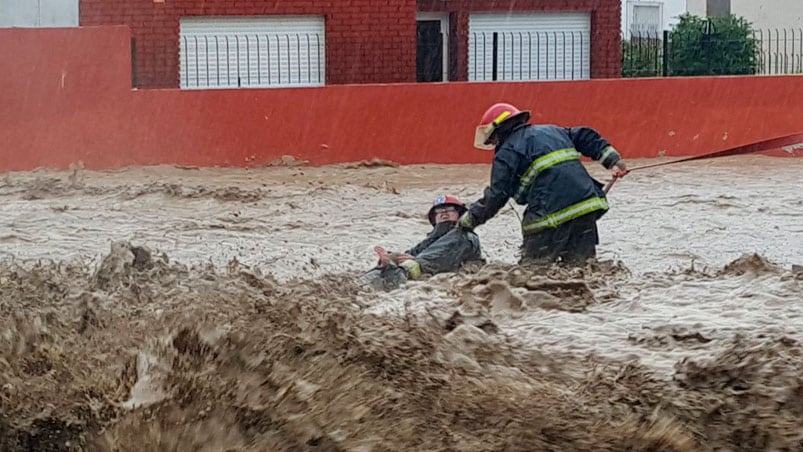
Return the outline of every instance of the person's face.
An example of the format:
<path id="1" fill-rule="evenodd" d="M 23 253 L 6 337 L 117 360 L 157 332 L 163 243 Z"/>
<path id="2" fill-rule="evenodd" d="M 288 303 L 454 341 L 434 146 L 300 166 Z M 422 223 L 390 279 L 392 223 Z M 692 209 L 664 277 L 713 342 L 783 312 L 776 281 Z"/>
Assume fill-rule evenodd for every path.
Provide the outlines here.
<path id="1" fill-rule="evenodd" d="M 448 221 L 454 222 L 458 221 L 459 217 L 459 212 L 455 207 L 451 206 L 440 206 L 435 209 L 435 220 L 436 224 Z"/>

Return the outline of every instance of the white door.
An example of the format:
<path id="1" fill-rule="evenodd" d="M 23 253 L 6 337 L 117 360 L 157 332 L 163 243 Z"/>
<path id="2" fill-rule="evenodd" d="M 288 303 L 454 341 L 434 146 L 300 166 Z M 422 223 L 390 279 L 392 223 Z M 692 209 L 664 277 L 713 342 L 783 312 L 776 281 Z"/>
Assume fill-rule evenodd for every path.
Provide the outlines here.
<path id="1" fill-rule="evenodd" d="M 215 88 L 321 86 L 325 84 L 325 26 L 323 16 L 271 16 L 267 17 L 187 17 L 180 20 L 180 87 L 184 89 L 202 89 Z"/>
<path id="2" fill-rule="evenodd" d="M 469 22 L 468 75 L 469 81 L 514 80 L 569 80 L 590 78 L 590 14 L 584 13 L 472 13 Z"/>

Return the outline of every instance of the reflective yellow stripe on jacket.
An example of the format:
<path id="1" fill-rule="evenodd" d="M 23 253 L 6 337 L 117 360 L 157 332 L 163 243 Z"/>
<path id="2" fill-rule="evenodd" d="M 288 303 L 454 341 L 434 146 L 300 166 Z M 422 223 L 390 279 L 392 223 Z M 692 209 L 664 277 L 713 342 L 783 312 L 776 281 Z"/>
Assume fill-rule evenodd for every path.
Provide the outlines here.
<path id="1" fill-rule="evenodd" d="M 569 221 L 599 210 L 607 210 L 609 207 L 606 199 L 601 197 L 594 197 L 575 204 L 551 214 L 545 216 L 532 222 L 522 224 L 522 230 L 524 235 L 533 234 L 551 228 L 555 228 Z"/>
<path id="2" fill-rule="evenodd" d="M 551 152 L 533 161 L 531 165 L 520 179 L 519 189 L 514 199 L 519 199 L 525 195 L 539 174 L 549 168 L 560 163 L 572 160 L 579 160 L 580 155 L 575 148 L 566 148 Z"/>
<path id="3" fill-rule="evenodd" d="M 621 158 L 618 152 L 611 146 L 607 146 L 602 153 L 599 159 L 599 161 L 604 167 L 608 168 L 613 165 L 610 164 L 614 159 L 618 161 Z"/>

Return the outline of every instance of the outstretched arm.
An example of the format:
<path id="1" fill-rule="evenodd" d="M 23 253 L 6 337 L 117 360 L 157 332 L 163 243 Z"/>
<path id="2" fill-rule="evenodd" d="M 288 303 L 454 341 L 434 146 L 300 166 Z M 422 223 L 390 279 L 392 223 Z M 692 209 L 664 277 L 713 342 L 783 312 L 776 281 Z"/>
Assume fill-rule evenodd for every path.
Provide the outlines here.
<path id="1" fill-rule="evenodd" d="M 600 162 L 607 169 L 612 170 L 614 178 L 624 177 L 629 171 L 620 154 L 613 146 L 594 129 L 589 127 L 574 127 L 566 129 L 570 136 L 577 150 L 582 154 Z"/>
<path id="2" fill-rule="evenodd" d="M 594 129 L 589 127 L 574 127 L 565 129 L 568 133 L 576 148 L 580 153 L 595 160 L 600 162 L 606 169 L 610 169 L 620 161 L 621 157 L 617 150 L 604 138 Z"/>
<path id="3" fill-rule="evenodd" d="M 470 229 L 483 224 L 495 215 L 511 197 L 518 185 L 517 171 L 521 157 L 514 149 L 502 147 L 496 154 L 492 166 L 490 185 L 485 189 L 483 197 L 471 205 L 468 212 L 463 215 L 459 221 L 460 228 Z"/>

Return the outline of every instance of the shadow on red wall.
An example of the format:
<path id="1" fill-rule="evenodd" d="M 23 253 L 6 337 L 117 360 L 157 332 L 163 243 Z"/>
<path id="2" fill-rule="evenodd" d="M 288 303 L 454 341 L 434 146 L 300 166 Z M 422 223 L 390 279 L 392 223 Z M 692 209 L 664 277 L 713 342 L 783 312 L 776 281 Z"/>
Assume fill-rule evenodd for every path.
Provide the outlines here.
<path id="1" fill-rule="evenodd" d="M 80 160 L 90 169 L 162 164 L 213 166 L 261 166 L 286 154 L 317 165 L 377 158 L 404 163 L 488 163 L 492 154 L 471 148 L 475 122 L 489 104 L 503 100 L 534 110 L 534 121 L 567 125 L 590 125 L 601 131 L 627 158 L 696 155 L 803 130 L 803 76 L 592 80 L 575 82 L 471 83 L 333 86 L 317 88 L 217 90 L 131 90 L 130 32 L 127 27 L 92 27 L 67 29 L 0 29 L 0 171 L 32 169 L 38 167 L 64 168 Z"/>

